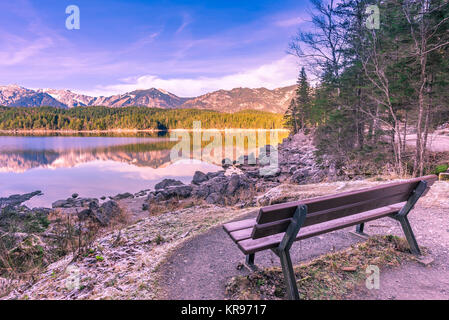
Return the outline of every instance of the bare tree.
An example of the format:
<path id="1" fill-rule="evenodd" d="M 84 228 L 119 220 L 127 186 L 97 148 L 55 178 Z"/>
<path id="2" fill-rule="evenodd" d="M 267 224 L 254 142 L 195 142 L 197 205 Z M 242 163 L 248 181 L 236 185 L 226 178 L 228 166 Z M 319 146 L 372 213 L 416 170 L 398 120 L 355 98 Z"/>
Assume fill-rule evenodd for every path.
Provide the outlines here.
<path id="1" fill-rule="evenodd" d="M 419 79 L 416 83 L 415 88 L 417 92 L 418 100 L 417 136 L 414 162 L 413 175 L 423 175 L 426 152 L 430 115 L 431 111 L 430 106 L 430 99 L 426 99 L 427 93 L 431 84 L 428 66 L 430 53 L 436 50 L 449 46 L 449 42 L 448 37 L 441 36 L 441 27 L 445 25 L 449 18 L 437 19 L 433 18 L 433 14 L 440 10 L 449 10 L 448 1 L 418 0 L 405 0 L 402 9 L 409 25 L 412 41 L 412 55 L 416 60 L 419 70 Z"/>

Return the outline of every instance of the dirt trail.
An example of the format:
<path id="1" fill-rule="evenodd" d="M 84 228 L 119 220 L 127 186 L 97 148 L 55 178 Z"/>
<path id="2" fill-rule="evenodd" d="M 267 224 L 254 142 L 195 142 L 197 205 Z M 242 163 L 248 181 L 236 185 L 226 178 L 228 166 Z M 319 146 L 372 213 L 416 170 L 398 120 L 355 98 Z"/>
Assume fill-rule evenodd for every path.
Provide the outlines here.
<path id="1" fill-rule="evenodd" d="M 225 285 L 228 279 L 234 276 L 249 273 L 245 268 L 238 270 L 236 265 L 244 260 L 244 256 L 220 227 L 216 227 L 203 234 L 190 240 L 172 254 L 159 268 L 160 272 L 161 298 L 170 299 L 225 299 Z M 370 290 L 361 288 L 354 293 L 351 299 L 449 299 L 449 221 L 448 217 L 449 209 L 440 208 L 434 209 L 427 207 L 418 206 L 409 216 L 419 244 L 428 248 L 434 261 L 429 267 L 414 263 L 404 265 L 396 269 L 381 271 L 380 290 Z M 345 248 L 364 240 L 348 232 L 354 228 L 348 228 L 317 237 L 297 242 L 292 247 L 292 258 L 294 264 L 329 252 Z M 404 236 L 397 222 L 388 218 L 372 221 L 365 226 L 368 234 L 393 234 Z M 256 264 L 262 267 L 269 266 L 279 266 L 279 259 L 270 251 L 265 251 L 256 255 Z"/>
<path id="2" fill-rule="evenodd" d="M 436 134 L 430 134 L 428 138 L 427 146 L 428 150 L 429 150 L 433 152 L 449 152 L 449 137 L 448 135 Z M 414 135 L 407 135 L 407 139 L 406 144 L 409 146 L 415 146 L 416 144 L 416 134 Z"/>

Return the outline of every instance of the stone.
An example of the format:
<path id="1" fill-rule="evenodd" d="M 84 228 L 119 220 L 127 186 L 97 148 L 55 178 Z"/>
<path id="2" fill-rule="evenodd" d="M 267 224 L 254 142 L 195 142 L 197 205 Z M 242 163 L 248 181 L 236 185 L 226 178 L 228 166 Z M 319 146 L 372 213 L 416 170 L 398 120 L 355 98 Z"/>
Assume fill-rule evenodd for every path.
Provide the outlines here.
<path id="1" fill-rule="evenodd" d="M 234 195 L 235 191 L 239 188 L 240 183 L 240 179 L 239 175 L 233 174 L 235 175 L 232 175 L 226 189 L 226 194 L 229 195 Z"/>
<path id="2" fill-rule="evenodd" d="M 171 186 L 164 189 L 160 192 L 165 198 L 166 199 L 176 196 L 181 198 L 185 198 L 189 197 L 192 191 L 192 187 L 190 186 L 183 185 L 181 186 Z"/>
<path id="3" fill-rule="evenodd" d="M 216 190 L 216 182 L 221 178 L 216 177 L 216 178 L 211 179 L 197 187 L 193 192 L 195 196 L 205 199 L 212 193 L 214 193 Z"/>
<path id="4" fill-rule="evenodd" d="M 207 175 L 200 171 L 196 171 L 194 175 L 192 180 L 192 184 L 194 184 L 198 185 L 202 183 L 203 182 L 207 181 L 209 179 Z"/>
<path id="5" fill-rule="evenodd" d="M 92 210 L 93 215 L 98 221 L 101 225 L 105 226 L 109 224 L 112 218 L 116 217 L 121 214 L 121 210 L 116 201 L 112 200 L 111 200 L 102 204 L 100 207 L 93 210 L 90 208 L 91 212 Z"/>
<path id="6" fill-rule="evenodd" d="M 88 207 L 92 204 L 90 203 L 96 203 L 94 204 L 98 205 L 98 199 L 92 198 L 79 198 L 75 199 L 73 198 L 69 198 L 65 200 L 58 200 L 52 203 L 52 208 L 73 208 L 84 207 Z"/>
<path id="7" fill-rule="evenodd" d="M 221 176 L 225 174 L 225 171 L 223 170 L 219 170 L 221 171 L 214 172 L 210 172 L 206 174 L 208 179 L 209 180 L 219 176 Z"/>
<path id="8" fill-rule="evenodd" d="M 84 220 L 92 216 L 92 210 L 88 208 L 86 208 L 79 212 L 78 213 L 77 215 L 80 220 Z"/>
<path id="9" fill-rule="evenodd" d="M 35 196 L 39 196 L 42 195 L 42 191 L 35 191 L 33 192 L 21 195 L 17 194 L 16 195 L 12 195 L 6 198 L 0 198 L 0 209 L 7 207 L 12 207 L 17 206 L 23 203 L 24 202 L 29 200 Z"/>
<path id="10" fill-rule="evenodd" d="M 58 200 L 52 203 L 52 208 L 62 208 L 66 207 L 69 203 L 65 200 Z"/>
<path id="11" fill-rule="evenodd" d="M 72 198 L 76 199 L 77 197 L 78 199 L 79 194 L 78 193 L 74 193 L 73 195 L 72 193 Z"/>
<path id="12" fill-rule="evenodd" d="M 306 178 L 310 176 L 310 172 L 308 169 L 302 168 L 297 170 L 292 174 L 291 181 L 298 183 L 304 183 L 306 179 Z"/>
<path id="13" fill-rule="evenodd" d="M 124 193 L 115 195 L 117 196 L 111 197 L 111 200 L 115 200 L 116 201 L 124 199 L 133 198 L 134 198 L 134 195 L 128 192 Z"/>
<path id="14" fill-rule="evenodd" d="M 222 198 L 220 194 L 216 193 L 212 193 L 207 197 L 205 201 L 210 204 L 216 204 L 220 202 L 221 202 Z"/>
<path id="15" fill-rule="evenodd" d="M 166 188 L 170 186 L 173 186 L 184 185 L 181 181 L 172 179 L 165 179 L 155 185 L 155 190 L 165 189 Z"/>

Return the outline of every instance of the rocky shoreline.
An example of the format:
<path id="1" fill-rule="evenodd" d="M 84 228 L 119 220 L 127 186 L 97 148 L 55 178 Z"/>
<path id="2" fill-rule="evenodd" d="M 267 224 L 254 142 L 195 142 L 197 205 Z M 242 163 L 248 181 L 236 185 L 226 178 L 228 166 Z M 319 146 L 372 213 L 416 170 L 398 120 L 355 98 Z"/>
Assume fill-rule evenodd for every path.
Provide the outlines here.
<path id="1" fill-rule="evenodd" d="M 276 149 L 272 146 L 265 146 L 261 148 L 260 154 L 257 158 L 252 154 L 240 158 L 232 163 L 229 159 L 224 159 L 221 171 L 204 173 L 200 171 L 196 171 L 190 184 L 185 184 L 180 181 L 172 179 L 165 179 L 157 184 L 153 190 L 147 189 L 133 194 L 128 192 L 109 197 L 96 198 L 80 198 L 76 193 L 69 198 L 56 201 L 52 204 L 52 208 L 28 208 L 22 203 L 36 196 L 43 195 L 40 191 L 22 195 L 13 195 L 7 198 L 0 198 L 0 209 L 2 210 L 7 207 L 9 211 L 26 211 L 31 213 L 37 211 L 69 215 L 75 215 L 80 220 L 90 219 L 97 222 L 102 226 L 107 226 L 113 218 L 120 214 L 120 207 L 118 202 L 125 199 L 143 199 L 142 210 L 151 210 L 152 205 L 163 206 L 168 203 L 173 204 L 184 200 L 188 200 L 221 206 L 237 206 L 242 208 L 254 205 L 257 194 L 286 182 L 301 184 L 316 183 L 324 180 L 331 181 L 334 174 L 329 166 L 326 171 L 315 160 L 315 148 L 312 141 L 312 135 L 306 135 L 299 133 L 285 139 Z M 270 153 L 275 151 L 278 153 L 278 166 L 269 174 L 261 174 L 263 168 L 269 164 Z"/>
<path id="2" fill-rule="evenodd" d="M 144 199 L 142 210 L 148 210 L 155 205 L 162 206 L 185 200 L 190 200 L 198 202 L 204 201 L 208 204 L 212 204 L 220 206 L 230 206 L 247 207 L 255 204 L 257 194 L 286 182 L 297 184 L 307 184 L 335 180 L 335 175 L 329 166 L 326 171 L 316 163 L 315 154 L 316 149 L 313 145 L 311 136 L 299 133 L 285 139 L 275 150 L 273 146 L 266 146 L 261 148 L 260 156 L 257 158 L 252 154 L 242 157 L 233 163 L 228 159 L 223 159 L 222 170 L 215 172 L 206 172 L 196 171 L 190 184 L 185 184 L 180 181 L 172 179 L 165 179 L 155 185 L 154 190 L 146 189 L 133 194 L 128 192 L 101 198 L 80 198 L 75 193 L 71 198 L 55 201 L 50 209 L 67 214 L 76 214 L 81 220 L 90 217 L 97 221 L 104 226 L 108 224 L 110 219 L 118 215 L 118 202 L 125 199 Z M 263 168 L 267 166 L 270 152 L 278 151 L 278 168 L 268 175 L 261 174 Z M 33 193 L 34 197 L 40 193 Z"/>

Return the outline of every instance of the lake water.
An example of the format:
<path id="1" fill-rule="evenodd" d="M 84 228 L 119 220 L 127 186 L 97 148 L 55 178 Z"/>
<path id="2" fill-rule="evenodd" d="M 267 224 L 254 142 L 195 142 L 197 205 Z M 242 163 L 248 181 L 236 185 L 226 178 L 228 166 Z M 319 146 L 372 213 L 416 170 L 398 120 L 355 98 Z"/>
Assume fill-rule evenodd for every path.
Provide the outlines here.
<path id="1" fill-rule="evenodd" d="M 45 194 L 24 203 L 30 207 L 43 206 L 49 207 L 53 201 L 69 197 L 74 193 L 78 193 L 82 197 L 94 197 L 111 196 L 125 192 L 135 193 L 141 190 L 153 188 L 156 183 L 166 178 L 172 178 L 180 180 L 186 183 L 190 182 L 196 170 L 207 172 L 221 170 L 219 166 L 207 162 L 183 160 L 174 163 L 170 161 L 170 149 L 174 143 L 163 137 L 92 137 L 70 136 L 0 136 L 0 197 L 40 190 Z"/>
<path id="2" fill-rule="evenodd" d="M 137 136 L 20 136 L 16 135 L 0 136 L 0 197 L 41 190 L 44 195 L 32 199 L 24 204 L 31 207 L 42 206 L 49 207 L 54 201 L 70 197 L 73 193 L 77 193 L 82 197 L 92 197 L 113 196 L 119 193 L 129 192 L 134 193 L 147 189 L 152 189 L 155 184 L 166 178 L 177 179 L 189 184 L 195 171 L 210 172 L 221 170 L 222 154 L 217 153 L 214 157 L 200 157 L 200 161 L 186 159 L 171 161 L 170 152 L 176 143 L 169 140 L 169 137 L 145 134 L 141 134 Z M 248 142 L 244 148 L 237 148 L 233 139 L 234 149 L 234 160 L 243 154 L 254 152 L 257 156 L 257 151 L 263 141 L 258 140 L 251 150 Z M 281 131 L 275 143 L 279 142 L 289 134 Z M 258 133 L 257 138 L 263 136 Z"/>

